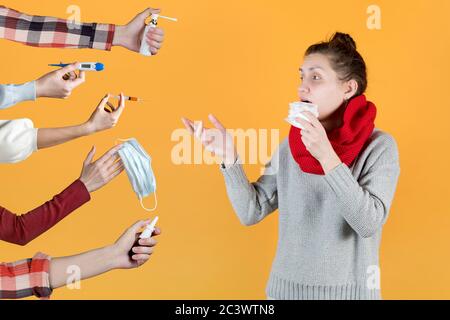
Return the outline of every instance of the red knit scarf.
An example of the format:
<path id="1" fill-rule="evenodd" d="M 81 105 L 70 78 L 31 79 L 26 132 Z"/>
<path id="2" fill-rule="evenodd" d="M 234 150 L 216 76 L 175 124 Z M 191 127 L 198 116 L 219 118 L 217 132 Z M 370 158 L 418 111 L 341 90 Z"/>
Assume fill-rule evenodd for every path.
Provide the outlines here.
<path id="1" fill-rule="evenodd" d="M 328 138 L 334 150 L 339 157 L 341 161 L 350 167 L 352 163 L 361 151 L 374 129 L 374 122 L 377 110 L 375 105 L 371 102 L 366 100 L 365 95 L 360 95 L 350 100 L 344 112 L 342 125 L 334 129 L 327 133 Z M 291 126 L 289 137 L 289 143 L 292 156 L 299 165 L 302 171 L 313 174 L 324 175 L 324 171 L 319 161 L 314 158 L 306 148 L 301 139 L 301 129 Z"/>

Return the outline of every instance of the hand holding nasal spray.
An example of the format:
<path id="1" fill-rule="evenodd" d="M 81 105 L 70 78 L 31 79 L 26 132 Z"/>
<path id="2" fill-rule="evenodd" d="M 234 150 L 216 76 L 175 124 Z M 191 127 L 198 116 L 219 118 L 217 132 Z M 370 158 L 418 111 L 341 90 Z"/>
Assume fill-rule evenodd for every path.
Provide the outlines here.
<path id="1" fill-rule="evenodd" d="M 141 239 L 148 239 L 152 236 L 156 226 L 156 224 L 158 220 L 158 216 L 156 216 L 152 221 L 151 223 L 147 225 L 145 229 L 143 230 L 138 239 L 134 242 L 133 247 L 137 247 L 140 246 L 139 241 Z M 135 254 L 132 249 L 128 252 L 128 255 L 131 259 L 134 254 Z"/>
<path id="2" fill-rule="evenodd" d="M 146 36 L 148 32 L 149 32 L 151 28 L 156 28 L 158 22 L 158 18 L 163 18 L 174 22 L 178 21 L 178 19 L 165 16 L 157 14 L 153 14 L 151 15 L 151 19 L 150 21 L 145 28 L 141 41 L 140 54 L 144 55 L 145 56 L 151 56 L 152 54 L 150 50 L 150 48 L 146 40 Z"/>

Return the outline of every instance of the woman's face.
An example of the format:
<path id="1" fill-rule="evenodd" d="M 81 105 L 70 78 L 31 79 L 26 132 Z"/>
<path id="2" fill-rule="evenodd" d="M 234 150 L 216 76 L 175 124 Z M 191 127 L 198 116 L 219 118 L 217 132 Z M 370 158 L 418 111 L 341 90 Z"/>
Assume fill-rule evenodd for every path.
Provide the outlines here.
<path id="1" fill-rule="evenodd" d="M 305 57 L 304 62 L 300 69 L 301 84 L 298 90 L 300 101 L 313 103 L 318 106 L 319 114 L 319 120 L 325 120 L 341 106 L 345 100 L 351 98 L 349 90 L 351 87 L 350 83 L 339 80 L 337 73 L 332 68 L 326 55 L 320 54 L 311 54 Z"/>

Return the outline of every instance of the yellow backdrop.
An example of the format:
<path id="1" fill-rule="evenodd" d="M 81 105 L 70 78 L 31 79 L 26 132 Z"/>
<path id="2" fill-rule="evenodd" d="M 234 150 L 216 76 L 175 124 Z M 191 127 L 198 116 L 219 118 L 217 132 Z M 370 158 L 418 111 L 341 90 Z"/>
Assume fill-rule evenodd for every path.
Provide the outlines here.
<path id="1" fill-rule="evenodd" d="M 287 135 L 289 127 L 283 120 L 288 110 L 288 102 L 297 99 L 298 71 L 303 53 L 310 44 L 324 39 L 337 30 L 351 33 L 369 67 L 369 86 L 367 95 L 378 107 L 377 127 L 392 134 L 398 142 L 401 160 L 401 176 L 388 222 L 384 229 L 381 253 L 382 291 L 384 298 L 450 298 L 450 230 L 448 150 L 450 135 L 447 130 L 450 113 L 450 99 L 447 95 L 450 45 L 450 2 L 446 0 L 389 1 L 385 0 L 299 1 L 232 0 L 224 1 L 123 1 L 9 0 L 2 4 L 32 14 L 68 17 L 67 8 L 74 4 L 80 6 L 82 21 L 125 23 L 148 5 L 163 8 L 163 14 L 180 18 L 178 23 L 160 21 L 166 32 L 166 41 L 159 55 L 147 58 L 118 47 L 111 51 L 42 49 L 29 47 L 4 40 L 0 41 L 1 66 L 0 83 L 21 83 L 34 79 L 51 70 L 46 64 L 62 61 L 101 61 L 107 66 L 102 73 L 89 73 L 85 84 L 75 90 L 69 100 L 43 99 L 0 111 L 0 119 L 30 117 L 39 128 L 75 124 L 85 121 L 105 92 L 122 92 L 148 99 L 144 104 L 129 104 L 118 126 L 112 130 L 39 152 L 20 164 L 0 166 L 0 204 L 14 211 L 24 212 L 49 199 L 79 176 L 82 163 L 91 146 L 95 144 L 99 155 L 113 145 L 116 138 L 137 137 L 153 158 L 153 166 L 157 179 L 160 225 L 163 230 L 157 250 L 148 264 L 137 270 L 117 271 L 82 282 L 80 290 L 58 289 L 52 298 L 63 299 L 229 299 L 263 299 L 266 282 L 276 248 L 277 230 L 277 212 L 253 228 L 240 225 L 227 198 L 222 177 L 216 165 L 176 165 L 171 162 L 172 132 L 182 126 L 180 116 L 206 120 L 208 113 L 214 113 L 229 128 L 280 129 L 280 139 Z M 141 209 L 125 174 L 93 195 L 92 200 L 25 248 L 0 242 L 0 261 L 11 261 L 30 256 L 38 250 L 54 256 L 68 255 L 112 243 L 132 222 L 149 216 Z M 369 30 L 367 9 L 373 3 L 381 8 L 381 30 Z M 260 165 L 245 165 L 250 179 L 258 178 Z"/>

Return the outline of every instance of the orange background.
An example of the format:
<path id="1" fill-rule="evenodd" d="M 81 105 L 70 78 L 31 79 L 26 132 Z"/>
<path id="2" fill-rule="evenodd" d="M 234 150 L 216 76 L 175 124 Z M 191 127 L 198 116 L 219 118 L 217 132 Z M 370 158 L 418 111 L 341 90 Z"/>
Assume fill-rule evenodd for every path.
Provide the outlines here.
<path id="1" fill-rule="evenodd" d="M 147 58 L 118 47 L 111 51 L 38 49 L 2 40 L 0 44 L 1 64 L 0 83 L 21 83 L 35 79 L 52 69 L 46 64 L 62 61 L 101 61 L 107 66 L 104 72 L 87 74 L 87 82 L 73 92 L 69 100 L 42 99 L 0 111 L 0 119 L 28 117 L 39 127 L 71 125 L 85 121 L 101 97 L 108 92 L 136 95 L 148 100 L 145 104 L 129 104 L 117 128 L 40 152 L 20 164 L 0 166 L 0 203 L 14 212 L 24 212 L 51 198 L 79 176 L 82 163 L 91 146 L 95 143 L 99 155 L 113 145 L 116 138 L 136 137 L 153 157 L 153 168 L 157 177 L 159 225 L 163 230 L 157 250 L 148 264 L 138 270 L 116 271 L 82 282 L 81 290 L 57 289 L 53 299 L 265 299 L 264 289 L 276 248 L 277 230 L 277 214 L 273 214 L 260 224 L 249 228 L 240 225 L 227 198 L 222 177 L 216 165 L 173 165 L 170 152 L 176 143 L 170 140 L 173 130 L 182 127 L 180 116 L 206 120 L 208 112 L 214 113 L 229 128 L 280 129 L 280 138 L 285 138 L 289 128 L 283 120 L 288 111 L 288 102 L 296 100 L 299 79 L 298 72 L 304 50 L 311 44 L 324 39 L 337 30 L 351 33 L 369 68 L 369 88 L 366 96 L 378 106 L 377 127 L 392 134 L 398 142 L 401 160 L 401 176 L 388 222 L 384 229 L 381 252 L 382 293 L 385 299 L 450 298 L 450 230 L 448 150 L 450 135 L 447 129 L 450 112 L 448 89 L 450 39 L 449 0 L 379 1 L 344 0 L 340 1 L 241 1 L 173 0 L 150 2 L 151 6 L 163 8 L 163 14 L 180 18 L 176 23 L 161 20 L 160 25 L 167 32 L 164 47 L 158 56 Z M 132 223 L 148 216 L 140 207 L 125 174 L 92 195 L 92 200 L 25 248 L 0 242 L 1 261 L 11 261 L 31 256 L 38 250 L 54 256 L 69 255 L 111 243 Z M 4 5 L 32 14 L 67 17 L 66 8 L 73 4 L 81 6 L 81 21 L 124 24 L 149 4 L 145 1 L 114 1 L 17 0 L 3 1 Z M 380 5 L 382 14 L 382 30 L 367 30 L 367 8 L 371 4 Z M 246 171 L 252 181 L 258 177 L 260 165 L 246 165 Z"/>

